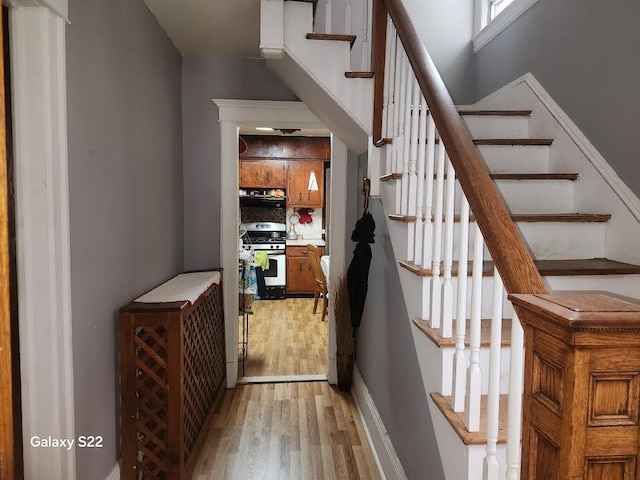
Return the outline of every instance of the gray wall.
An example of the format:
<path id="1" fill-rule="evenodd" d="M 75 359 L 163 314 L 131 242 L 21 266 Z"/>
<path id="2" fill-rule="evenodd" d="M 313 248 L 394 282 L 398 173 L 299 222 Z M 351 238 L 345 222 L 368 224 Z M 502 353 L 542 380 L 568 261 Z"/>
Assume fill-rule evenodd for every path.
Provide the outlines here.
<path id="1" fill-rule="evenodd" d="M 369 275 L 368 293 L 362 323 L 358 333 L 356 353 L 356 361 L 409 479 L 413 480 L 424 479 L 435 480 L 444 479 L 444 475 L 429 410 L 399 278 L 385 217 L 380 200 L 372 199 L 369 206 L 376 223 L 375 243 L 371 245 L 373 257 Z M 349 203 L 357 202 L 358 218 L 362 213 L 361 181 L 355 191 L 350 188 Z M 351 242 L 346 252 L 351 252 L 356 245 Z M 366 154 L 360 156 L 360 165 L 366 161 Z"/>
<path id="2" fill-rule="evenodd" d="M 183 264 L 181 86 L 181 57 L 141 0 L 69 0 L 70 24 L 67 28 L 67 56 L 72 299 L 76 430 L 78 435 L 100 435 L 104 437 L 104 448 L 77 449 L 77 479 L 102 479 L 107 475 L 119 456 L 119 385 L 117 333 L 117 311 L 124 304 L 182 270 Z"/>
<path id="3" fill-rule="evenodd" d="M 640 95 L 637 90 L 640 76 L 640 3 L 634 0 L 618 0 L 611 2 L 596 0 L 541 0 L 527 12 L 480 51 L 477 56 L 477 100 L 485 96 L 527 72 L 531 72 L 585 134 L 636 195 L 640 194 L 640 169 L 638 165 L 640 146 L 637 124 L 637 113 L 640 109 Z"/>
<path id="4" fill-rule="evenodd" d="M 474 96 L 474 56 L 471 43 L 473 19 L 473 0 L 403 0 L 404 5 L 416 24 L 420 35 L 443 79 L 455 103 L 460 104 L 472 103 Z"/>
<path id="5" fill-rule="evenodd" d="M 220 141 L 218 115 L 218 108 L 211 100 L 215 98 L 257 100 L 297 100 L 295 96 L 275 77 L 267 70 L 263 60 L 218 55 L 206 56 L 185 56 L 183 62 L 182 99 L 183 103 L 184 185 L 185 267 L 189 270 L 220 266 L 219 250 L 220 242 L 219 228 L 220 214 Z"/>

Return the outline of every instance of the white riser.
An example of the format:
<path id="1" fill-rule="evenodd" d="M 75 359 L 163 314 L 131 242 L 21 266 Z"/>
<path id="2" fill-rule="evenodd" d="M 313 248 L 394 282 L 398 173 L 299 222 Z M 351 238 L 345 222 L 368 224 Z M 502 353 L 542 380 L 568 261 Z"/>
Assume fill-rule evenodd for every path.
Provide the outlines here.
<path id="1" fill-rule="evenodd" d="M 313 31 L 312 24 L 312 4 L 297 2 L 284 2 L 284 38 L 285 54 L 283 59 L 266 59 L 267 66 L 280 77 L 285 84 L 289 87 L 330 130 L 337 133 L 340 137 L 355 153 L 366 152 L 372 123 L 372 107 L 373 83 L 372 79 L 345 79 L 344 72 L 351 70 L 349 42 L 306 40 L 306 34 Z"/>
<path id="2" fill-rule="evenodd" d="M 490 172 L 495 173 L 549 173 L 549 146 L 508 146 L 482 145 L 479 149 L 485 160 Z"/>
<path id="3" fill-rule="evenodd" d="M 640 275 L 586 275 L 582 276 L 558 276 L 544 277 L 551 290 L 602 290 L 631 297 L 640 297 Z M 430 296 L 432 281 L 432 277 L 418 277 L 399 266 L 403 287 L 407 287 L 405 298 L 410 318 L 418 318 L 429 319 L 430 305 Z M 490 318 L 492 314 L 493 277 L 483 277 L 482 286 L 482 318 Z M 512 304 L 504 297 L 503 302 L 503 318 L 511 318 L 513 314 Z M 470 275 L 467 279 L 467 319 L 471 316 L 471 279 Z M 458 278 L 452 278 L 453 292 L 454 318 L 456 313 L 455 308 L 457 304 L 457 286 Z"/>
<path id="4" fill-rule="evenodd" d="M 472 138 L 527 138 L 529 130 L 529 117 L 495 116 L 479 116 L 463 115 L 462 117 L 472 134 Z"/>
<path id="5" fill-rule="evenodd" d="M 520 222 L 516 224 L 520 230 L 535 259 L 544 260 L 552 260 L 578 258 L 601 258 L 605 256 L 606 223 L 596 222 L 576 223 L 554 222 L 538 222 L 534 223 Z M 458 259 L 460 225 L 456 222 L 454 226 L 454 244 L 453 257 L 454 261 Z M 470 260 L 475 236 L 475 224 L 470 224 L 468 256 Z M 484 256 L 486 260 L 492 259 L 485 245 Z M 399 228 L 407 228 L 404 223 L 390 221 L 403 226 Z M 403 251 L 406 251 L 407 240 Z M 419 222 L 415 228 L 420 228 Z"/>
<path id="6" fill-rule="evenodd" d="M 574 202 L 574 194 L 575 182 L 567 180 L 535 180 L 496 180 L 496 184 L 503 196 L 511 212 L 520 213 L 575 213 Z"/>
<path id="7" fill-rule="evenodd" d="M 575 182 L 568 180 L 496 180 L 495 183 L 505 200 L 510 211 L 518 213 L 575 213 L 574 202 L 574 190 Z M 456 187 L 454 196 L 455 212 L 459 212 L 463 196 L 462 189 L 456 180 Z M 399 180 L 384 183 L 393 189 L 402 188 L 402 182 Z M 436 188 L 436 182 L 434 179 L 433 186 L 434 193 Z"/>
<path id="8" fill-rule="evenodd" d="M 464 445 L 433 401 L 429 399 L 428 403 L 440 454 L 446 480 L 482 480 L 483 465 L 486 449 L 486 445 L 474 445 L 468 446 Z M 504 479 L 506 474 L 506 445 L 500 443 L 497 447 L 497 454 L 500 467 L 499 479 Z"/>
<path id="9" fill-rule="evenodd" d="M 600 290 L 640 299 L 640 275 L 610 275 L 606 276 L 584 276 L 562 277 L 549 277 L 546 279 L 551 290 Z"/>

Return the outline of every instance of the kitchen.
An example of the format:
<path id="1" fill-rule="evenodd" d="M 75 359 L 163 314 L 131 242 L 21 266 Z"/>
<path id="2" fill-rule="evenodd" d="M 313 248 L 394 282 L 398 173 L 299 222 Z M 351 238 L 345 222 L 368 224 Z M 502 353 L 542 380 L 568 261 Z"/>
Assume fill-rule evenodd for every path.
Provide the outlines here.
<path id="1" fill-rule="evenodd" d="M 331 142 L 329 137 L 294 136 L 276 130 L 267 135 L 250 135 L 244 132 L 239 139 L 239 191 L 240 224 L 239 228 L 240 254 L 245 274 L 239 286 L 242 300 L 239 319 L 240 339 L 239 375 L 246 379 L 297 375 L 314 376 L 326 374 L 328 327 L 327 317 L 324 311 L 324 299 L 319 299 L 315 315 L 313 295 L 317 280 L 306 248 L 310 244 L 317 246 L 326 268 L 328 261 L 329 246 L 326 241 L 330 228 L 329 199 Z"/>

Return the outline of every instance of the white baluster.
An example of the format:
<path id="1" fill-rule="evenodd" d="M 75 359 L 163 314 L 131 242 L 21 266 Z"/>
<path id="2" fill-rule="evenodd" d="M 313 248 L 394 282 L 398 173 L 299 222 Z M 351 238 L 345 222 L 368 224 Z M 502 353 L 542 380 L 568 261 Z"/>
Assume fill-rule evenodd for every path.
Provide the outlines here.
<path id="1" fill-rule="evenodd" d="M 401 184 L 402 194 L 401 215 L 408 215 L 408 206 L 409 194 L 408 190 L 409 180 L 410 142 L 411 131 L 412 91 L 412 86 L 414 82 L 414 75 L 407 57 L 405 61 L 406 77 L 406 83 L 405 90 L 406 92 L 404 104 L 404 122 L 405 134 L 403 139 L 402 174 L 403 172 Z"/>
<path id="2" fill-rule="evenodd" d="M 391 39 L 390 58 L 391 60 L 388 81 L 390 85 L 389 98 L 389 112 L 387 118 L 387 137 L 395 139 L 395 135 L 397 126 L 397 80 L 396 74 L 398 70 L 396 62 L 397 60 L 397 34 L 389 17 L 388 21 L 393 32 Z M 395 173 L 394 166 L 394 158 L 396 146 L 393 144 L 387 148 L 387 174 Z"/>
<path id="3" fill-rule="evenodd" d="M 417 165 L 417 194 L 416 217 L 415 250 L 414 263 L 417 265 L 422 265 L 424 248 L 423 243 L 424 226 L 425 222 L 424 200 L 425 170 L 426 146 L 427 114 L 428 116 L 426 101 L 421 93 L 420 95 L 419 118 L 418 152 Z"/>
<path id="4" fill-rule="evenodd" d="M 480 422 L 481 378 L 480 357 L 481 335 L 481 321 L 483 258 L 483 249 L 484 245 L 481 232 L 476 221 L 474 235 L 473 261 L 472 274 L 472 285 L 470 331 L 470 362 L 468 373 L 465 411 L 467 429 L 471 432 L 479 432 Z"/>
<path id="5" fill-rule="evenodd" d="M 402 46 L 396 34 L 396 46 L 394 66 L 394 95 L 393 100 L 394 104 L 393 115 L 393 132 L 392 169 L 390 173 L 395 173 L 400 172 L 397 165 L 398 151 L 398 141 L 401 105 L 400 100 L 400 93 L 402 81 L 401 75 L 402 69 Z"/>
<path id="6" fill-rule="evenodd" d="M 415 76 L 411 75 L 412 81 L 411 123 L 409 147 L 408 203 L 407 212 L 407 216 L 416 217 L 417 200 L 416 196 L 417 184 L 417 173 L 418 131 L 420 113 L 419 109 L 420 95 L 420 91 L 418 83 Z M 408 256 L 407 260 L 413 262 L 414 258 L 415 242 L 416 221 L 408 224 Z"/>
<path id="7" fill-rule="evenodd" d="M 396 171 L 402 173 L 404 178 L 404 153 L 405 119 L 405 115 L 407 91 L 407 77 L 408 72 L 407 68 L 408 60 L 402 49 L 401 58 L 401 62 L 399 67 L 400 71 L 399 97 L 398 110 L 398 134 L 393 143 L 397 142 L 396 149 Z M 395 213 L 401 214 L 402 194 L 402 182 L 396 186 L 396 204 Z"/>
<path id="8" fill-rule="evenodd" d="M 469 203 L 463 193 L 460 215 L 460 234 L 459 243 L 457 287 L 456 332 L 454 362 L 453 409 L 456 413 L 464 411 L 466 384 L 467 359 L 464 353 L 467 315 L 467 285 L 469 237 Z"/>
<path id="9" fill-rule="evenodd" d="M 326 1 L 325 6 L 325 33 L 330 34 L 332 30 L 332 0 L 324 0 Z"/>
<path id="10" fill-rule="evenodd" d="M 371 16 L 370 12 L 372 7 L 371 0 L 362 0 L 363 6 L 363 32 L 361 50 L 361 71 L 368 71 L 370 63 L 371 57 L 369 33 L 370 30 Z"/>
<path id="11" fill-rule="evenodd" d="M 499 480 L 499 464 L 497 456 L 497 445 L 499 429 L 500 374 L 501 365 L 502 324 L 503 302 L 503 284 L 498 271 L 494 268 L 493 308 L 491 322 L 490 357 L 487 414 L 487 439 L 486 454 L 483 465 L 483 480 Z"/>
<path id="12" fill-rule="evenodd" d="M 451 162 L 447 157 L 446 186 L 445 213 L 444 244 L 443 279 L 441 309 L 441 336 L 444 338 L 452 338 L 452 329 L 454 305 L 454 300 L 452 280 L 453 246 L 454 240 L 453 236 L 454 218 L 455 180 L 455 172 Z"/>
<path id="13" fill-rule="evenodd" d="M 392 90 L 392 82 L 390 82 L 392 67 L 392 54 L 394 46 L 394 36 L 393 25 L 387 17 L 387 33 L 385 49 L 384 91 L 383 98 L 383 116 L 381 137 L 385 138 L 389 137 L 389 112 L 391 107 L 390 100 L 390 93 Z M 385 173 L 391 173 L 388 164 Z"/>
<path id="14" fill-rule="evenodd" d="M 444 144 L 440 141 L 437 151 L 435 201 L 435 207 L 433 235 L 432 273 L 430 303 L 431 308 L 430 319 L 432 328 L 440 328 L 442 279 L 440 273 L 442 254 L 442 227 L 444 195 L 444 171 L 446 154 Z"/>
<path id="15" fill-rule="evenodd" d="M 510 364 L 508 410 L 507 449 L 507 465 L 506 480 L 518 480 L 519 476 L 520 458 L 520 451 L 522 402 L 523 382 L 524 338 L 524 332 L 517 316 L 514 311 L 512 322 L 512 328 L 510 352 Z"/>
<path id="16" fill-rule="evenodd" d="M 352 9 L 351 0 L 346 0 L 345 9 L 345 24 L 344 33 L 349 35 L 352 30 L 351 25 Z"/>
<path id="17" fill-rule="evenodd" d="M 435 125 L 432 115 L 430 113 L 427 118 L 426 162 L 425 175 L 426 186 L 425 205 L 424 249 L 423 262 L 423 268 L 430 268 L 432 263 L 433 243 L 433 208 L 434 174 L 435 152 L 435 138 L 436 134 Z"/>

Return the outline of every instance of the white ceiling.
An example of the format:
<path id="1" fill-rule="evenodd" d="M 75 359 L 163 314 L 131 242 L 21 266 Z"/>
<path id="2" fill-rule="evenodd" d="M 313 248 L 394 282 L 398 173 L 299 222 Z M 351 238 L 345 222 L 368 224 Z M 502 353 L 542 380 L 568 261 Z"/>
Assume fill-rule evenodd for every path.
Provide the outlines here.
<path id="1" fill-rule="evenodd" d="M 216 53 L 237 55 L 247 57 L 260 57 L 259 46 L 259 0 L 143 0 L 181 53 L 185 55 L 200 55 Z"/>

